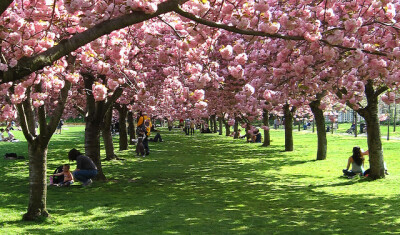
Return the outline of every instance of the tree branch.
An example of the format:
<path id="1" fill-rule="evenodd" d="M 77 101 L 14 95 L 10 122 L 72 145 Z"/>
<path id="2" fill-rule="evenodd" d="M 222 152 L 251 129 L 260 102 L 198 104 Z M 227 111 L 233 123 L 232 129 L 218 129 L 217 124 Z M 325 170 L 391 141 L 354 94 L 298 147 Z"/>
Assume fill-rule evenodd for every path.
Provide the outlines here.
<path id="1" fill-rule="evenodd" d="M 45 139 L 48 135 L 48 132 L 46 120 L 46 109 L 44 105 L 42 105 L 37 108 L 37 114 L 39 125 L 40 132 L 39 136 L 42 138 L 45 137 Z M 35 88 L 36 92 L 42 92 L 42 87 L 40 82 L 39 84 L 35 85 Z"/>
<path id="2" fill-rule="evenodd" d="M 278 38 L 288 40 L 295 40 L 300 41 L 305 40 L 305 38 L 301 36 L 290 36 L 278 34 L 271 34 L 263 32 L 250 30 L 245 30 L 237 28 L 234 26 L 230 26 L 223 24 L 214 22 L 201 18 L 190 13 L 183 11 L 178 5 L 174 10 L 177 14 L 201 24 L 216 28 L 224 29 L 228 31 L 244 35 L 263 36 L 261 37 Z"/>
<path id="3" fill-rule="evenodd" d="M 32 143 L 34 139 L 30 132 L 29 133 L 27 119 L 25 113 L 24 107 L 23 107 L 22 103 L 18 103 L 20 104 L 16 104 L 17 109 L 19 118 L 20 120 L 20 125 L 23 133 L 28 143 Z"/>
<path id="4" fill-rule="evenodd" d="M 0 84 L 17 81 L 30 74 L 47 66 L 52 65 L 53 62 L 65 56 L 79 48 L 104 35 L 111 33 L 112 31 L 121 29 L 138 23 L 143 22 L 155 17 L 172 11 L 177 8 L 178 4 L 181 4 L 189 0 L 170 0 L 159 4 L 156 12 L 152 14 L 145 14 L 144 12 L 138 11 L 112 19 L 104 21 L 81 33 L 76 34 L 70 38 L 61 40 L 57 45 L 39 54 L 32 57 L 24 57 L 19 60 L 17 66 L 14 67 L 5 72 L 0 72 Z M 3 1 L 9 2 L 11 0 L 1 0 L 0 8 L 3 4 Z"/>
<path id="5" fill-rule="evenodd" d="M 83 108 L 75 104 L 75 105 L 72 106 L 75 108 L 84 118 L 86 114 L 86 113 L 83 109 Z"/>
<path id="6" fill-rule="evenodd" d="M 375 96 L 377 97 L 381 94 L 388 90 L 389 88 L 386 86 L 382 86 L 378 88 L 377 88 L 375 92 Z"/>
<path id="7" fill-rule="evenodd" d="M 122 94 L 123 93 L 123 89 L 121 86 L 116 89 L 111 97 L 112 98 L 107 99 L 107 103 L 106 101 L 104 111 L 107 112 L 107 111 L 113 104 Z M 105 114 L 106 113 L 102 114 L 105 115 Z"/>
<path id="8" fill-rule="evenodd" d="M 0 16 L 2 15 L 4 11 L 6 11 L 9 6 L 13 3 L 13 0 L 1 0 L 0 3 Z"/>
<path id="9" fill-rule="evenodd" d="M 287 40 L 302 41 L 307 40 L 302 36 L 291 36 L 280 34 L 271 34 L 263 32 L 251 30 L 245 30 L 237 28 L 234 26 L 230 26 L 223 24 L 210 21 L 199 17 L 190 13 L 184 11 L 178 6 L 174 10 L 177 14 L 201 24 L 216 28 L 224 29 L 231 32 L 240 34 L 245 35 L 249 35 L 281 39 Z M 340 45 L 334 45 L 323 39 L 319 40 L 319 41 L 329 46 L 338 48 L 351 51 L 357 50 L 358 48 L 345 47 Z M 364 53 L 382 56 L 387 56 L 387 54 L 382 52 L 376 51 L 370 52 L 372 51 L 362 50 Z"/>

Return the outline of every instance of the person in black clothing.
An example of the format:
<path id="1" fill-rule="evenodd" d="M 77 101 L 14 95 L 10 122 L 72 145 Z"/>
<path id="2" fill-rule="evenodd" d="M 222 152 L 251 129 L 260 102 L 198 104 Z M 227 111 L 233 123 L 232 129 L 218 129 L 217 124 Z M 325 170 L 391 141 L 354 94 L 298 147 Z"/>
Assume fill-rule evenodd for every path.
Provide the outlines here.
<path id="1" fill-rule="evenodd" d="M 80 151 L 74 148 L 69 151 L 69 152 L 68 156 L 69 160 L 77 162 L 77 166 L 75 170 L 72 174 L 73 174 L 74 178 L 75 179 L 81 182 L 83 186 L 87 186 L 91 184 L 92 180 L 91 179 L 95 177 L 98 173 L 97 168 L 94 162 L 87 156 L 81 154 Z"/>
<path id="2" fill-rule="evenodd" d="M 155 129 L 153 125 L 151 128 L 151 132 L 156 132 L 156 134 L 154 138 L 150 138 L 149 141 L 154 142 L 163 142 L 162 138 L 160 134 L 160 131 Z"/>
<path id="3" fill-rule="evenodd" d="M 261 143 L 261 141 L 262 137 L 260 131 L 259 133 L 259 129 L 256 129 L 253 133 L 253 138 L 252 136 L 253 141 L 251 142 L 256 143 Z"/>

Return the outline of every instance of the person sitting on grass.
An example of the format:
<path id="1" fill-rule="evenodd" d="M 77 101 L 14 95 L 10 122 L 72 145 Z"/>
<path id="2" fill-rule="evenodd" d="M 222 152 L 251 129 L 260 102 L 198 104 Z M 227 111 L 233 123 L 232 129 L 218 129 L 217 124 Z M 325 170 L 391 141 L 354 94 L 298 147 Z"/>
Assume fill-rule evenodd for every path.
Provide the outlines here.
<path id="1" fill-rule="evenodd" d="M 259 129 L 257 129 L 253 132 L 252 141 L 254 143 L 261 143 L 261 141 L 262 137 L 260 132 Z"/>
<path id="2" fill-rule="evenodd" d="M 52 177 L 56 176 L 60 176 L 62 175 L 64 176 L 64 180 L 63 182 L 58 184 L 57 186 L 69 186 L 74 183 L 72 173 L 70 171 L 70 165 L 68 164 L 64 164 L 63 167 L 63 171 L 59 173 L 55 174 L 52 175 Z"/>
<path id="3" fill-rule="evenodd" d="M 205 124 L 203 129 L 201 129 L 201 133 L 211 133 L 211 131 L 208 125 L 206 124 Z"/>
<path id="4" fill-rule="evenodd" d="M 95 164 L 89 157 L 84 155 L 80 153 L 80 151 L 74 148 L 69 151 L 69 152 L 68 156 L 69 160 L 78 162 L 77 163 L 77 167 L 73 173 L 72 172 L 74 179 L 75 179 L 81 182 L 83 186 L 89 186 L 92 182 L 92 178 L 94 178 L 97 174 L 98 173 L 97 168 Z"/>
<path id="5" fill-rule="evenodd" d="M 352 178 L 356 175 L 364 175 L 364 162 L 365 160 L 364 155 L 368 155 L 369 153 L 369 151 L 364 151 L 357 146 L 353 148 L 353 155 L 348 158 L 348 161 L 346 169 L 343 170 L 344 175 L 348 177 L 348 178 Z M 349 169 L 351 164 L 352 168 L 350 171 Z"/>
<path id="6" fill-rule="evenodd" d="M 10 129 L 6 129 L 6 131 L 8 135 L 8 137 L 4 138 L 3 137 L 3 141 L 15 142 L 19 141 L 15 139 L 13 134 L 11 133 Z"/>

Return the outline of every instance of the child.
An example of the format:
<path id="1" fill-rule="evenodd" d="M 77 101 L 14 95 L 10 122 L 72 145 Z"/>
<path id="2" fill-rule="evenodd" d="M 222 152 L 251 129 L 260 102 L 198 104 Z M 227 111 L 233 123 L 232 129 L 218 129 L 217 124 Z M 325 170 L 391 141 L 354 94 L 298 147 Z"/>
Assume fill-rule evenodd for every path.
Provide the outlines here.
<path id="1" fill-rule="evenodd" d="M 3 139 L 6 141 L 10 141 L 11 143 L 14 139 L 14 135 L 11 133 L 10 129 L 6 129 L 6 131 L 8 135 L 8 137 Z"/>
<path id="2" fill-rule="evenodd" d="M 56 176 L 60 176 L 63 175 L 64 177 L 64 181 L 56 186 L 68 186 L 74 183 L 72 173 L 70 171 L 70 165 L 68 164 L 64 164 L 63 167 L 63 171 L 59 173 L 55 174 L 52 175 L 51 180 L 52 181 L 52 177 Z M 50 183 L 52 184 L 52 182 Z"/>

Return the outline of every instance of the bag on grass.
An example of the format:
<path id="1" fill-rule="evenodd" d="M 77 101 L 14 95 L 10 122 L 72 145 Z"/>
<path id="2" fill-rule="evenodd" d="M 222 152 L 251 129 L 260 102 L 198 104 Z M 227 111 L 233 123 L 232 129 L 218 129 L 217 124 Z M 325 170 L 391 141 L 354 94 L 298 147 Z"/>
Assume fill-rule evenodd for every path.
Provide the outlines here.
<path id="1" fill-rule="evenodd" d="M 18 157 L 16 153 L 5 153 L 4 158 L 7 159 L 17 159 Z"/>

